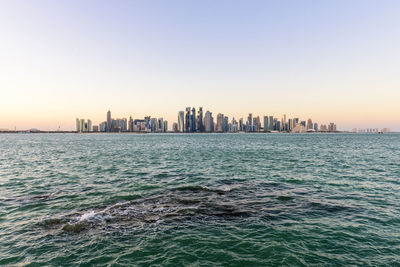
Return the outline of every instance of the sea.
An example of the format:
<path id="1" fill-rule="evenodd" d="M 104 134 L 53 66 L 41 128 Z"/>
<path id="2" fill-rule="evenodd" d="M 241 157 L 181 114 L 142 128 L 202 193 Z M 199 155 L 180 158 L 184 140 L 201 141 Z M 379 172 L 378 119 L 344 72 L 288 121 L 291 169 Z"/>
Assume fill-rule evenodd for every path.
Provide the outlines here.
<path id="1" fill-rule="evenodd" d="M 0 134 L 0 266 L 339 266 L 400 266 L 400 134 L 318 134 L 60 134 Z"/>

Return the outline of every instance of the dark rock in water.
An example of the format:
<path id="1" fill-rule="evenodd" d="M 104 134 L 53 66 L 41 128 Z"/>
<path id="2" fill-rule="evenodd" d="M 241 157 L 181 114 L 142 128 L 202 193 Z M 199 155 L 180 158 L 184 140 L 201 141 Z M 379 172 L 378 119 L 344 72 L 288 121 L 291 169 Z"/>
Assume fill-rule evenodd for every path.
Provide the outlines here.
<path id="1" fill-rule="evenodd" d="M 65 225 L 63 225 L 65 226 L 61 229 L 67 232 L 76 233 L 78 233 L 85 229 L 85 223 L 83 222 L 77 222 L 79 223 L 71 224 L 69 223 Z"/>
<path id="2" fill-rule="evenodd" d="M 63 223 L 63 220 L 59 218 L 51 218 L 46 220 L 42 223 L 40 224 L 43 226 L 47 228 L 55 228 L 56 226 L 60 227 L 58 226 Z"/>
<path id="3" fill-rule="evenodd" d="M 293 197 L 287 196 L 279 196 L 277 199 L 281 201 L 288 201 L 293 200 Z"/>

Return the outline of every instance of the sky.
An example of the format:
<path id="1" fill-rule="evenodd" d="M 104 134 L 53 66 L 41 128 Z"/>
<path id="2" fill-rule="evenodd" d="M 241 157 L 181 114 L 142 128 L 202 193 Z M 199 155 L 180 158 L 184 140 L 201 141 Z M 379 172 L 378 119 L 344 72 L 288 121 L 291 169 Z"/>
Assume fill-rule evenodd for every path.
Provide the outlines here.
<path id="1" fill-rule="evenodd" d="M 76 118 L 90 119 L 96 124 L 106 120 L 106 111 L 111 110 L 113 118 L 141 118 L 147 115 L 162 117 L 172 123 L 177 121 L 177 112 L 188 106 L 202 106 L 205 111 L 210 109 L 215 119 L 218 112 L 233 118 L 246 118 L 247 114 L 298 117 L 303 120 L 311 119 L 321 124 L 336 122 L 340 131 L 355 128 L 380 128 L 387 127 L 400 132 L 400 1 L 338 0 L 333 1 L 217 0 L 180 1 L 172 0 L 110 1 L 88 0 L 79 1 L 27 0 L 0 0 L 0 129 L 21 129 L 38 128 L 42 130 L 74 130 Z"/>

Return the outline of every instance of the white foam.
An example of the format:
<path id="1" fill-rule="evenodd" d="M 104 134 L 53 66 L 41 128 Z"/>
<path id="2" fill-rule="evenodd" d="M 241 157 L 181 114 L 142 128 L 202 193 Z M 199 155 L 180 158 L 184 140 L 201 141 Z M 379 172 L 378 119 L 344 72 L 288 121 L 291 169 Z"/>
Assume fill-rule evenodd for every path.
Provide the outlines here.
<path id="1" fill-rule="evenodd" d="M 81 216 L 79 220 L 79 221 L 83 221 L 87 220 L 86 221 L 91 219 L 95 217 L 96 215 L 97 214 L 93 211 L 91 211 L 82 215 Z"/>

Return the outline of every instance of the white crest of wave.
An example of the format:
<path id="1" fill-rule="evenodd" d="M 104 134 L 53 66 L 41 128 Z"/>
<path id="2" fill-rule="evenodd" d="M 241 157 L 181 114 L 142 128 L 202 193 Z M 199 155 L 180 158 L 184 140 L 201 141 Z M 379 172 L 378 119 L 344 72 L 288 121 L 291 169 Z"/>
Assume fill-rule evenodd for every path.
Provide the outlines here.
<path id="1" fill-rule="evenodd" d="M 81 216 L 79 220 L 79 221 L 83 221 L 87 220 L 86 221 L 91 219 L 95 217 L 96 215 L 97 214 L 93 211 L 91 211 L 82 215 Z"/>

